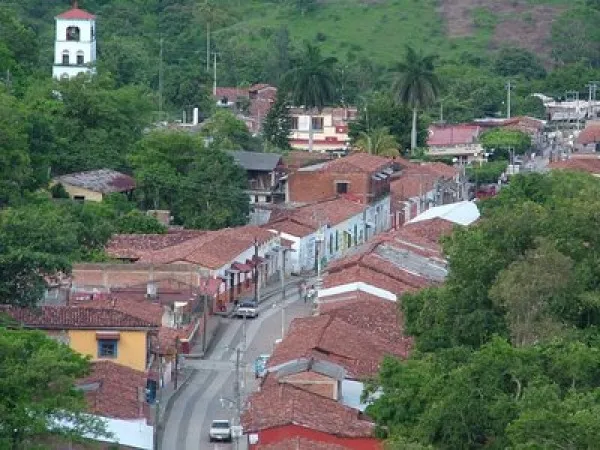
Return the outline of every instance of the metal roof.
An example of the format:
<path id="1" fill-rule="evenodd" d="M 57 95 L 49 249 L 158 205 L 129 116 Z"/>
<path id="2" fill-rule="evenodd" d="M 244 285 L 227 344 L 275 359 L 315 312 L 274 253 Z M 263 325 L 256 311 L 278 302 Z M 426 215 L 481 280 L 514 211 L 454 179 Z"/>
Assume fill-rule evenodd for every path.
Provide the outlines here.
<path id="1" fill-rule="evenodd" d="M 272 171 L 280 164 L 282 157 L 280 154 L 274 153 L 266 153 L 243 151 L 227 151 L 227 153 L 233 157 L 237 164 L 238 164 L 247 170 L 256 171 Z"/>
<path id="2" fill-rule="evenodd" d="M 448 270 L 443 262 L 435 259 L 426 257 L 404 248 L 399 248 L 386 244 L 378 246 L 375 250 L 375 253 L 395 266 L 400 268 L 408 272 L 413 273 L 426 278 L 432 281 L 439 282 L 443 282 L 447 276 Z"/>
<path id="3" fill-rule="evenodd" d="M 277 378 L 281 378 L 298 373 L 310 371 L 324 375 L 334 379 L 341 380 L 345 378 L 346 372 L 344 368 L 336 364 L 326 361 L 314 359 L 298 358 L 271 368 L 271 371 L 276 372 Z"/>
<path id="4" fill-rule="evenodd" d="M 109 169 L 101 169 L 64 175 L 54 178 L 59 183 L 83 188 L 95 192 L 106 194 L 116 192 L 125 192 L 135 188 L 135 182 L 133 178 L 122 173 Z"/>

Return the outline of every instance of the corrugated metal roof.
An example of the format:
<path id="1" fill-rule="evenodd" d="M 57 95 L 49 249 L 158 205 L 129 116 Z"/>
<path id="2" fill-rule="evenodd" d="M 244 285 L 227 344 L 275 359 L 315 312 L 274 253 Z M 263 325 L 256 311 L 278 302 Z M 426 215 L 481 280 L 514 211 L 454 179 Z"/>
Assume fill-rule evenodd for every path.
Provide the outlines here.
<path id="1" fill-rule="evenodd" d="M 275 153 L 266 153 L 242 151 L 227 151 L 227 153 L 233 157 L 237 164 L 238 164 L 247 170 L 258 171 L 272 171 L 282 162 L 282 155 Z"/>

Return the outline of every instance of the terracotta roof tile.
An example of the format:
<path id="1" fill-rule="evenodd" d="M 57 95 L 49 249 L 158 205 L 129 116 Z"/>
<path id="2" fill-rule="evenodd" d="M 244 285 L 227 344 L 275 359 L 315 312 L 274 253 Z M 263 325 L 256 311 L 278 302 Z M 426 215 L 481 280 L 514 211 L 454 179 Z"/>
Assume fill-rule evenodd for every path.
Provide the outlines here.
<path id="1" fill-rule="evenodd" d="M 356 410 L 341 404 L 334 400 L 302 390 L 288 384 L 273 384 L 269 386 L 265 385 L 261 391 L 253 394 L 249 397 L 246 410 L 242 416 L 242 421 L 245 431 L 252 432 L 291 424 L 337 436 L 349 438 L 371 437 L 374 429 L 374 424 L 362 418 Z"/>
<path id="2" fill-rule="evenodd" d="M 263 445 L 259 444 L 254 447 L 255 450 L 346 450 L 350 448 L 345 446 L 327 442 L 317 441 L 302 437 L 297 436 L 285 439 L 275 443 L 265 444 Z"/>
<path id="3" fill-rule="evenodd" d="M 357 152 L 342 158 L 335 159 L 327 164 L 322 170 L 329 172 L 342 173 L 363 172 L 367 172 L 369 173 L 379 171 L 393 164 L 394 160 L 361 152 Z"/>
<path id="4" fill-rule="evenodd" d="M 34 328 L 47 329 L 101 329 L 108 328 L 112 329 L 125 328 L 156 328 L 160 327 L 160 322 L 147 320 L 139 317 L 140 314 L 134 314 L 130 311 L 122 310 L 118 307 L 114 308 L 109 306 L 44 306 L 34 309 L 5 307 L 2 310 L 25 326 Z"/>
<path id="5" fill-rule="evenodd" d="M 313 317 L 298 318 L 293 321 L 284 340 L 278 344 L 269 360 L 269 367 L 274 367 L 294 359 L 312 357 L 333 362 L 343 367 L 351 377 L 362 378 L 375 375 L 384 356 L 388 354 L 403 357 L 407 356 L 409 349 L 409 343 L 404 340 L 394 340 L 393 336 L 381 336 L 374 332 L 361 328 L 334 316 L 326 315 L 321 315 Z"/>
<path id="6" fill-rule="evenodd" d="M 81 388 L 98 383 L 97 389 L 93 390 L 84 389 L 89 412 L 100 416 L 119 419 L 134 419 L 142 417 L 147 417 L 148 409 L 144 401 L 140 402 L 140 396 L 144 399 L 146 384 L 146 373 L 108 361 L 98 361 L 91 364 L 92 371 L 88 377 L 78 380 L 76 384 Z"/>
<path id="7" fill-rule="evenodd" d="M 588 144 L 600 142 L 600 123 L 595 123 L 590 125 L 589 125 L 584 128 L 579 135 L 577 139 L 577 143 L 580 144 L 586 145 Z"/>
<path id="8" fill-rule="evenodd" d="M 134 255 L 140 263 L 168 264 L 180 261 L 195 264 L 212 269 L 217 269 L 231 262 L 239 255 L 254 245 L 254 238 L 258 239 L 259 243 L 264 243 L 274 238 L 274 234 L 263 228 L 256 226 L 250 225 L 236 228 L 228 228 L 215 231 L 174 233 L 165 235 L 133 235 L 115 236 L 106 248 L 110 256 L 127 255 Z"/>
<path id="9" fill-rule="evenodd" d="M 292 219 L 281 219 L 281 220 L 265 225 L 266 228 L 291 235 L 291 236 L 300 237 L 306 236 L 314 232 L 315 232 L 315 228 L 302 224 L 297 222 Z"/>
<path id="10" fill-rule="evenodd" d="M 454 228 L 455 224 L 442 218 L 433 218 L 435 219 L 426 220 L 418 222 L 406 224 L 400 229 L 406 233 L 405 236 L 410 238 L 414 235 L 423 238 L 428 242 L 438 244 L 443 236 L 451 234 Z"/>
<path id="11" fill-rule="evenodd" d="M 557 169 L 570 170 L 582 172 L 585 172 L 596 175 L 600 174 L 600 159 L 577 159 L 573 158 L 565 161 L 558 161 L 550 163 L 548 166 L 551 169 Z"/>
<path id="12" fill-rule="evenodd" d="M 146 300 L 134 300 L 123 296 L 119 298 L 101 299 L 97 299 L 89 301 L 81 301 L 73 305 L 84 308 L 101 309 L 114 309 L 152 324 L 159 327 L 162 323 L 162 319 L 164 312 L 163 305 L 152 303 Z"/>
<path id="13" fill-rule="evenodd" d="M 71 9 L 55 17 L 59 19 L 74 20 L 95 20 L 96 16 L 82 9 L 78 8 L 71 8 Z"/>
<path id="14" fill-rule="evenodd" d="M 415 197 L 422 197 L 434 188 L 435 182 L 440 177 L 427 171 L 418 170 L 414 168 L 402 171 L 401 175 L 390 183 L 390 191 L 395 201 L 403 201 Z"/>
<path id="15" fill-rule="evenodd" d="M 474 125 L 468 125 L 460 124 L 458 125 L 430 126 L 429 131 L 429 136 L 427 142 L 428 146 L 449 146 L 470 144 L 476 141 L 481 131 L 481 127 Z"/>
<path id="16" fill-rule="evenodd" d="M 339 270 L 333 272 L 328 272 L 323 279 L 323 288 L 330 288 L 356 282 L 362 282 L 378 288 L 383 289 L 398 295 L 405 293 L 412 292 L 419 288 L 400 281 L 394 277 L 378 272 L 370 268 L 357 265 Z"/>

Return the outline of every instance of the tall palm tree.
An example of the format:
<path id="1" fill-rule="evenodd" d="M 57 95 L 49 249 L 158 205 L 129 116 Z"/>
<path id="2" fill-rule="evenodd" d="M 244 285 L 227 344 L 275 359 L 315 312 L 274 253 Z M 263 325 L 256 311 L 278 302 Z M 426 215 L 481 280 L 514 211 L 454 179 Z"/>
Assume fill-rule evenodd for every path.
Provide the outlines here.
<path id="1" fill-rule="evenodd" d="M 327 105 L 332 103 L 336 97 L 336 86 L 335 65 L 338 61 L 332 57 L 323 57 L 319 48 L 306 42 L 302 53 L 292 69 L 283 76 L 283 86 L 289 91 L 290 99 L 296 106 L 303 107 L 309 116 L 309 152 L 313 151 L 314 134 L 312 113 L 315 109 L 319 112 Z"/>
<path id="2" fill-rule="evenodd" d="M 229 14 L 221 5 L 217 6 L 209 0 L 205 0 L 204 3 L 199 3 L 194 11 L 194 15 L 199 22 L 205 25 L 207 34 L 206 39 L 206 68 L 207 72 L 210 72 L 211 50 L 211 28 L 221 24 L 225 23 Z"/>
<path id="3" fill-rule="evenodd" d="M 411 152 L 413 152 L 417 146 L 417 113 L 419 109 L 425 108 L 434 103 L 438 95 L 440 86 L 439 80 L 434 71 L 434 64 L 437 57 L 433 55 L 425 55 L 421 52 L 417 52 L 411 47 L 407 45 L 405 60 L 398 64 L 398 75 L 393 88 L 398 101 L 412 108 Z"/>
<path id="4" fill-rule="evenodd" d="M 390 134 L 388 127 L 382 127 L 371 130 L 370 132 L 361 132 L 354 145 L 359 151 L 375 155 L 389 157 L 399 156 L 398 143 L 393 135 Z"/>

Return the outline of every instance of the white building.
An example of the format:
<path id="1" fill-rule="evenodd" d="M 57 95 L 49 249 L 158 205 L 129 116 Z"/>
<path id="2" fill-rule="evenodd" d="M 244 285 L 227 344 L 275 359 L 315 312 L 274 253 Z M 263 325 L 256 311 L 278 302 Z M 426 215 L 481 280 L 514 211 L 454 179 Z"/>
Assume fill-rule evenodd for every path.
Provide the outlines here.
<path id="1" fill-rule="evenodd" d="M 54 57 L 53 78 L 71 78 L 81 73 L 95 73 L 96 55 L 96 16 L 78 7 L 78 3 L 74 0 L 72 8 L 56 17 L 55 53 Z"/>

